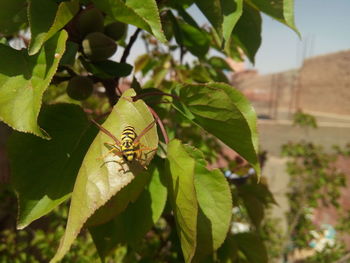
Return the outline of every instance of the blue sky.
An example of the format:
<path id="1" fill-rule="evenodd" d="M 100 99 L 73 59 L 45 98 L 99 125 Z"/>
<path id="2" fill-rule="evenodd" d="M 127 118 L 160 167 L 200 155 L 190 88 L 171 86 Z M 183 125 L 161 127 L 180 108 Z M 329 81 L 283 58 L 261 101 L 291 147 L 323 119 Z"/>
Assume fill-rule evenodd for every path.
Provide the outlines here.
<path id="1" fill-rule="evenodd" d="M 307 57 L 350 49 L 350 0 L 295 0 L 295 22 L 302 36 L 301 40 L 292 30 L 269 17 L 264 16 L 263 21 L 262 44 L 257 54 L 255 66 L 261 74 L 282 71 L 300 66 L 303 52 Z"/>
<path id="2" fill-rule="evenodd" d="M 278 22 L 267 16 L 263 15 L 262 44 L 256 56 L 256 62 L 254 66 L 248 64 L 247 66 L 255 68 L 262 74 L 284 71 L 290 69 L 297 68 L 301 65 L 303 54 L 307 57 L 350 49 L 350 0 L 295 0 L 295 22 L 302 36 L 301 40 L 296 33 L 286 26 Z M 145 53 L 145 50 L 142 41 L 137 41 L 128 59 L 129 62 L 133 62 L 138 55 Z M 193 16 L 199 24 L 209 23 L 196 7 L 192 6 L 188 10 Z M 135 31 L 132 28 L 131 32 Z"/>

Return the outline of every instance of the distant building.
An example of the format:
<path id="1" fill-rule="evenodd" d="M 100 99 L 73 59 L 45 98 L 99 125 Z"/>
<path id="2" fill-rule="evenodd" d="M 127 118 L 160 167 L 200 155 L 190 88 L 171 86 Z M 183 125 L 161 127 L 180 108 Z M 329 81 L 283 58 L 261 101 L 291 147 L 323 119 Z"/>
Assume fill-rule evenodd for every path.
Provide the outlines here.
<path id="1" fill-rule="evenodd" d="M 274 119 L 290 119 L 292 115 L 296 110 L 301 109 L 306 112 L 316 115 L 327 116 L 323 118 L 331 118 L 335 116 L 341 118 L 349 118 L 350 114 L 350 50 L 348 50 L 306 59 L 300 69 L 265 75 L 260 75 L 256 72 L 250 72 L 246 70 L 237 73 L 233 76 L 232 81 L 233 85 L 239 89 L 250 99 L 257 111 L 258 115 L 268 117 Z"/>

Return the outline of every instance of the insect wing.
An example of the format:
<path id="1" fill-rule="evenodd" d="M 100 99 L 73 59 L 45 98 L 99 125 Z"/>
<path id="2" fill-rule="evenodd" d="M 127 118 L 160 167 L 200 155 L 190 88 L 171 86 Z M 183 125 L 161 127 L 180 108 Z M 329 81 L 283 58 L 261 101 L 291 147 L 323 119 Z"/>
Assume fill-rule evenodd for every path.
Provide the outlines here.
<path id="1" fill-rule="evenodd" d="M 92 122 L 99 127 L 100 130 L 114 140 L 115 143 L 119 146 L 120 146 L 120 141 L 111 133 L 103 127 L 98 123 L 95 120 L 91 119 Z"/>
<path id="2" fill-rule="evenodd" d="M 134 141 L 134 144 L 137 144 L 140 140 L 142 137 L 143 136 L 151 129 L 156 122 L 155 120 L 149 124 L 136 138 Z"/>

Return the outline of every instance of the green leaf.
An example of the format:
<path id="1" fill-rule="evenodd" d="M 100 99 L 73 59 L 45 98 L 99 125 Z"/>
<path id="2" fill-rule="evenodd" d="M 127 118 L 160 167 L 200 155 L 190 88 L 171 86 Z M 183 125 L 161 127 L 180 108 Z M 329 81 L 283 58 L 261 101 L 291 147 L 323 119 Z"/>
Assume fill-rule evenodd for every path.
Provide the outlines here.
<path id="1" fill-rule="evenodd" d="M 64 65 L 73 66 L 75 62 L 77 51 L 78 53 L 79 45 L 76 43 L 71 41 L 67 41 L 66 44 L 66 48 L 64 53 L 60 62 L 60 65 Z"/>
<path id="2" fill-rule="evenodd" d="M 130 204 L 124 212 L 106 224 L 89 228 L 91 234 L 98 251 L 101 258 L 103 258 L 116 247 L 121 243 L 126 243 L 135 246 L 137 243 L 159 219 L 165 206 L 167 194 L 167 190 L 166 187 L 162 181 L 160 175 L 159 162 L 157 162 L 157 166 L 152 165 L 150 173 L 152 174 L 150 183 L 135 202 Z"/>
<path id="3" fill-rule="evenodd" d="M 241 15 L 242 11 L 243 0 L 216 0 L 212 1 L 202 0 L 196 0 L 195 2 L 198 7 L 207 18 L 214 28 L 216 32 L 224 41 L 226 46 L 228 46 L 232 31 Z"/>
<path id="4" fill-rule="evenodd" d="M 209 171 L 206 167 L 206 163 L 202 153 L 195 149 L 187 146 L 187 152 L 191 154 L 196 161 L 195 172 L 195 188 L 199 205 L 199 209 L 197 227 L 197 247 L 194 261 L 196 260 L 200 262 L 203 257 L 212 253 L 220 247 L 224 241 L 228 232 L 231 221 L 232 211 L 232 201 L 230 188 L 227 181 L 222 173 L 219 169 Z"/>
<path id="5" fill-rule="evenodd" d="M 236 241 L 234 240 L 232 235 L 228 235 L 223 245 L 218 249 L 217 254 L 220 263 L 221 262 L 229 263 L 233 263 L 237 262 L 238 254 L 238 245 Z M 250 253 L 254 253 L 253 251 Z"/>
<path id="6" fill-rule="evenodd" d="M 18 204 L 18 229 L 22 229 L 35 220 L 50 212 L 57 206 L 68 198 L 72 190 L 75 179 L 84 156 L 89 146 L 96 134 L 96 129 L 91 129 L 90 124 L 83 111 L 79 106 L 68 104 L 57 104 L 45 107 L 39 117 L 39 124 L 52 136 L 52 140 L 44 140 L 33 135 L 16 132 L 11 135 L 8 147 L 12 174 L 13 183 L 19 199 Z"/>
<path id="7" fill-rule="evenodd" d="M 56 262 L 63 258 L 77 236 L 86 221 L 96 210 L 102 206 L 113 196 L 132 181 L 137 176 L 141 176 L 144 170 L 138 161 L 126 162 L 123 157 L 118 156 L 117 153 L 109 152 L 111 147 L 105 143 L 114 143 L 111 138 L 101 131 L 96 137 L 86 154 L 76 180 L 72 195 L 66 230 L 56 254 L 50 262 Z M 103 125 L 103 127 L 117 138 L 120 138 L 122 132 L 125 127 L 129 125 L 135 128 L 137 134 L 140 134 L 149 124 L 153 122 L 153 118 L 146 104 L 141 100 L 132 103 L 132 97 L 136 94 L 132 89 L 128 89 L 122 96 Z M 157 148 L 158 143 L 158 139 L 156 127 L 154 125 L 141 139 L 141 143 L 151 149 Z M 142 157 L 147 165 L 150 161 L 154 152 L 153 151 L 146 156 L 145 151 Z"/>
<path id="8" fill-rule="evenodd" d="M 210 82 L 213 81 L 206 67 L 205 67 L 201 65 L 195 65 L 191 71 L 192 75 L 191 73 L 192 78 L 195 82 L 204 83 Z"/>
<path id="9" fill-rule="evenodd" d="M 18 51 L 7 46 L 0 44 L 0 119 L 16 130 L 31 133 L 47 139 L 47 134 L 37 125 L 37 118 L 40 109 L 42 96 L 56 71 L 60 60 L 64 52 L 67 35 L 66 31 L 62 31 L 47 42 L 38 54 L 34 56 L 29 56 L 25 50 Z"/>
<path id="10" fill-rule="evenodd" d="M 230 225 L 232 212 L 232 202 L 230 188 L 224 176 L 218 169 L 210 171 L 206 168 L 207 165 L 202 153 L 198 150 L 187 145 L 182 145 L 178 140 L 173 140 L 168 146 L 168 159 L 167 166 L 169 191 L 175 217 L 177 228 L 186 262 L 191 262 L 193 256 L 193 261 L 200 262 L 207 255 L 219 248 L 224 241 Z M 194 202 L 198 202 L 197 207 Z M 194 185 L 194 194 L 192 192 Z"/>
<path id="11" fill-rule="evenodd" d="M 255 61 L 255 56 L 261 44 L 261 35 L 262 21 L 261 17 L 260 12 L 248 5 L 244 3 L 243 13 L 235 28 L 233 32 L 233 39 L 232 43 L 233 45 L 232 49 L 236 49 L 236 44 L 241 47 L 244 52 L 248 57 L 253 64 Z M 226 50 L 231 48 L 229 45 Z M 228 53 L 232 53 L 229 50 Z"/>
<path id="12" fill-rule="evenodd" d="M 164 3 L 169 6 L 174 8 L 178 8 L 179 6 L 185 8 L 187 8 L 193 4 L 195 0 L 169 0 Z"/>
<path id="13" fill-rule="evenodd" d="M 176 42 L 182 47 L 184 47 L 194 55 L 201 58 L 205 56 L 209 50 L 210 44 L 210 39 L 208 33 L 198 27 L 194 20 L 192 22 L 191 17 L 183 10 L 179 12 L 189 21 L 186 23 L 182 20 L 175 17 L 171 11 L 167 12 L 168 17 L 172 24 L 175 38 Z"/>
<path id="14" fill-rule="evenodd" d="M 151 29 L 153 34 L 156 38 L 162 42 L 166 42 L 167 41 L 165 37 L 163 32 L 159 14 L 159 13 L 156 0 L 145 0 L 141 1 L 137 0 L 127 0 L 126 5 L 132 8 L 139 16 L 144 18 L 144 19 L 149 25 Z"/>
<path id="15" fill-rule="evenodd" d="M 75 0 L 67 2 L 63 2 L 57 6 L 56 2 L 44 0 L 31 0 L 29 3 L 29 21 L 31 33 L 31 40 L 28 53 L 29 55 L 33 55 L 37 53 L 45 42 L 53 36 L 69 22 L 79 10 L 79 2 Z"/>
<path id="16" fill-rule="evenodd" d="M 183 22 L 179 19 L 177 22 L 177 30 L 175 30 L 175 38 L 178 44 L 185 47 L 194 55 L 201 58 L 205 56 L 209 50 L 210 42 L 210 40 L 207 33 L 206 32 L 188 24 Z"/>
<path id="17" fill-rule="evenodd" d="M 185 85 L 180 90 L 180 94 L 181 102 L 183 102 L 191 113 L 189 116 L 181 107 L 175 105 L 175 108 L 185 115 L 185 116 L 204 129 L 218 138 L 228 146 L 232 148 L 250 163 L 254 168 L 259 176 L 260 174 L 260 168 L 257 156 L 258 152 L 258 137 L 256 123 L 257 120 L 255 111 L 247 99 L 237 90 L 228 84 L 218 83 L 211 83 L 207 84 L 201 84 Z"/>
<path id="18" fill-rule="evenodd" d="M 264 206 L 261 200 L 258 199 L 253 193 L 248 190 L 244 188 L 239 187 L 238 190 L 239 196 L 243 201 L 244 207 L 245 207 L 250 218 L 253 224 L 256 228 L 259 228 L 262 220 L 263 220 L 264 216 Z"/>
<path id="19" fill-rule="evenodd" d="M 95 62 L 89 62 L 81 58 L 80 60 L 86 69 L 95 76 L 103 79 L 107 79 L 119 77 L 124 77 L 130 75 L 131 72 L 133 68 L 130 64 L 126 63 L 121 63 L 110 60 L 101 61 Z"/>
<path id="20" fill-rule="evenodd" d="M 145 54 L 138 56 L 135 60 L 134 65 L 135 65 L 134 69 L 135 73 L 141 70 L 143 70 L 143 69 L 149 62 L 151 58 L 149 54 Z"/>
<path id="21" fill-rule="evenodd" d="M 27 1 L 25 0 L 12 0 L 10 1 L 0 1 L 0 32 L 5 35 L 10 35 L 17 32 L 21 29 L 21 27 L 27 20 Z"/>
<path id="22" fill-rule="evenodd" d="M 107 203 L 102 206 L 90 217 L 86 223 L 86 227 L 91 227 L 103 224 L 111 220 L 125 210 L 128 206 L 130 202 L 134 202 L 138 199 L 146 184 L 148 184 L 150 180 L 150 174 L 145 171 L 140 175 L 138 175 L 133 181 L 125 187 L 120 190 L 117 195 L 115 195 L 110 199 L 109 199 Z"/>
<path id="23" fill-rule="evenodd" d="M 277 0 L 273 1 L 267 0 L 246 0 L 247 3 L 258 10 L 263 12 L 282 23 L 288 26 L 293 30 L 300 36 L 300 34 L 295 25 L 294 18 L 294 0 Z"/>
<path id="24" fill-rule="evenodd" d="M 154 35 L 157 39 L 163 42 L 166 42 L 166 39 L 163 33 L 160 20 L 158 9 L 157 5 L 155 0 L 143 0 L 145 1 L 131 0 L 126 1 L 118 0 L 93 0 L 94 4 L 99 8 L 112 17 L 116 20 L 123 22 L 127 24 L 131 24 L 147 31 Z"/>
<path id="25" fill-rule="evenodd" d="M 242 251 L 245 256 L 250 263 L 267 263 L 268 261 L 267 251 L 263 242 L 259 237 L 259 236 L 253 233 L 241 233 L 233 235 L 233 239 L 237 244 L 239 250 Z"/>
<path id="26" fill-rule="evenodd" d="M 194 172 L 195 162 L 186 151 L 184 147 L 179 140 L 172 140 L 168 145 L 167 150 L 166 175 L 167 173 L 168 188 L 170 201 L 172 205 L 176 222 L 176 226 L 182 249 L 184 256 L 185 262 L 191 262 L 197 246 L 197 219 L 199 206 L 198 204 L 194 182 L 195 178 Z"/>
<path id="27" fill-rule="evenodd" d="M 231 67 L 228 64 L 223 58 L 215 56 L 214 56 L 209 59 L 209 64 L 215 68 L 217 69 L 228 70 L 232 71 Z"/>
<path id="28" fill-rule="evenodd" d="M 272 194 L 269 190 L 267 186 L 261 183 L 262 184 L 245 184 L 238 187 L 238 195 L 242 200 L 250 218 L 253 224 L 258 228 L 260 224 L 264 217 L 264 212 L 269 204 L 277 204 Z"/>

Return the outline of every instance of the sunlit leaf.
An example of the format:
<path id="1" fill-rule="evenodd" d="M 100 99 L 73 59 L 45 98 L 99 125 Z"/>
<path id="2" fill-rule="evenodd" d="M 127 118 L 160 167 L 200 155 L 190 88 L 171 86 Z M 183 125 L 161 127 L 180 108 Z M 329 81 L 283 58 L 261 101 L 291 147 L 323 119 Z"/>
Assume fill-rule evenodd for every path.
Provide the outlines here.
<path id="1" fill-rule="evenodd" d="M 128 0 L 127 2 L 126 0 L 126 5 L 133 9 L 134 11 L 148 23 L 151 29 L 154 36 L 158 39 L 163 42 L 167 42 L 163 32 L 159 14 L 159 13 L 156 0 L 141 0 L 143 1 L 135 0 Z"/>
<path id="2" fill-rule="evenodd" d="M 120 0 L 93 0 L 96 6 L 105 12 L 116 20 L 120 21 L 127 24 L 131 24 L 135 26 L 145 30 L 151 33 L 158 39 L 163 42 L 167 41 L 162 30 L 159 14 L 158 8 L 155 0 L 147 0 L 143 1 L 133 0 L 124 1 Z"/>
<path id="3" fill-rule="evenodd" d="M 182 145 L 178 140 L 172 140 L 168 146 L 168 159 L 167 163 L 168 183 L 170 187 L 170 199 L 172 204 L 177 226 L 177 230 L 186 262 L 191 262 L 192 259 L 197 262 L 220 247 L 224 240 L 228 231 L 230 225 L 231 219 L 232 204 L 230 188 L 223 174 L 218 170 L 208 170 L 202 153 L 198 150 L 187 145 Z"/>
<path id="4" fill-rule="evenodd" d="M 197 245 L 195 259 L 200 262 L 200 259 L 212 253 L 220 247 L 224 241 L 228 232 L 231 221 L 232 211 L 232 203 L 230 187 L 222 172 L 217 169 L 209 171 L 206 167 L 206 163 L 203 155 L 197 150 L 191 147 L 186 147 L 187 152 L 196 160 L 195 171 L 194 169 L 195 179 L 195 187 L 197 198 L 199 205 L 199 209 L 197 225 Z"/>
<path id="5" fill-rule="evenodd" d="M 11 162 L 11 167 L 13 183 L 19 199 L 18 223 L 17 227 L 21 229 L 25 227 L 33 221 L 48 213 L 57 206 L 69 197 L 73 187 L 75 179 L 84 156 L 96 133 L 96 127 L 90 127 L 90 123 L 87 119 L 82 109 L 78 106 L 70 104 L 57 104 L 45 107 L 39 117 L 39 123 L 51 136 L 52 140 L 45 140 L 30 134 L 16 132 L 11 135 L 8 148 Z"/>
<path id="6" fill-rule="evenodd" d="M 294 18 L 294 0 L 272 0 L 274 1 L 268 0 L 247 0 L 245 1 L 258 10 L 259 10 L 265 13 L 275 19 L 288 26 L 292 29 L 300 36 L 300 34 L 295 25 Z"/>
<path id="7" fill-rule="evenodd" d="M 106 143 L 115 143 L 111 138 L 101 131 L 96 137 L 86 154 L 76 180 L 72 195 L 66 230 L 56 254 L 50 262 L 56 262 L 62 258 L 69 249 L 75 239 L 86 221 L 94 212 L 133 180 L 135 176 L 142 176 L 144 170 L 139 161 L 127 162 L 115 152 L 108 153 L 111 147 L 107 147 Z M 153 118 L 145 103 L 141 99 L 133 103 L 131 97 L 136 94 L 132 89 L 128 89 L 122 96 L 103 125 L 103 127 L 117 138 L 120 138 L 122 132 L 125 127 L 129 125 L 135 128 L 137 134 L 140 134 L 149 124 L 153 122 Z M 158 138 L 156 128 L 154 125 L 141 139 L 141 143 L 150 149 L 156 149 L 158 144 Z M 144 164 L 150 161 L 155 151 L 143 152 L 142 158 L 145 159 Z"/>
<path id="8" fill-rule="evenodd" d="M 215 0 L 211 1 L 203 0 L 196 0 L 195 2 L 198 7 L 207 18 L 214 28 L 217 34 L 219 35 L 220 39 L 223 38 L 226 47 L 229 43 L 229 41 L 232 31 L 236 24 L 242 13 L 242 8 L 243 0 Z"/>
<path id="9" fill-rule="evenodd" d="M 62 28 L 72 19 L 79 9 L 79 5 L 77 0 L 61 2 L 58 6 L 54 1 L 40 0 L 30 0 L 29 3 L 29 20 L 31 35 L 31 40 L 29 48 L 29 54 L 32 55 L 37 53 L 40 49 L 42 45 Z"/>
<path id="10" fill-rule="evenodd" d="M 135 246 L 137 243 L 158 220 L 165 206 L 167 194 L 167 189 L 161 179 L 159 162 L 156 163 L 159 165 L 150 167 L 151 179 L 149 184 L 138 199 L 133 203 L 129 204 L 125 211 L 112 220 L 105 224 L 89 228 L 98 251 L 101 258 L 103 258 L 116 247 L 121 244 L 125 244 L 126 243 Z"/>
<path id="11" fill-rule="evenodd" d="M 196 250 L 197 242 L 197 219 L 199 206 L 198 204 L 194 182 L 195 178 L 194 172 L 195 166 L 195 160 L 191 158 L 179 140 L 173 140 L 168 144 L 167 151 L 168 152 L 166 165 L 169 197 L 172 205 L 176 223 L 177 232 L 181 243 L 181 247 L 184 255 L 185 262 L 191 262 Z"/>
<path id="12" fill-rule="evenodd" d="M 48 86 L 57 69 L 60 60 L 65 50 L 65 42 L 67 38 L 67 32 L 62 31 L 46 42 L 44 46 L 38 54 L 29 57 L 26 50 L 16 50 L 4 45 L 0 44 L 0 119 L 16 130 L 31 133 L 47 139 L 47 134 L 41 130 L 37 123 L 37 117 L 40 111 L 42 95 Z"/>
<path id="13" fill-rule="evenodd" d="M 174 106 L 195 123 L 218 138 L 227 145 L 236 151 L 252 165 L 259 176 L 260 168 L 257 156 L 258 152 L 258 137 L 256 125 L 257 120 L 255 111 L 247 99 L 237 90 L 228 84 L 218 83 L 210 83 L 208 84 L 202 84 L 184 85 L 180 90 L 180 96 L 181 102 L 187 106 L 181 110 L 179 106 Z M 187 108 L 192 114 L 190 115 L 183 111 Z"/>
<path id="14" fill-rule="evenodd" d="M 145 185 L 149 183 L 151 177 L 148 172 L 144 171 L 141 176 L 137 176 L 133 181 L 125 187 L 120 190 L 117 195 L 115 195 L 110 199 L 105 204 L 95 211 L 95 212 L 88 220 L 84 226 L 92 227 L 104 224 L 114 218 L 122 212 L 128 207 L 129 203 L 135 202 L 139 197 L 145 187 Z"/>

